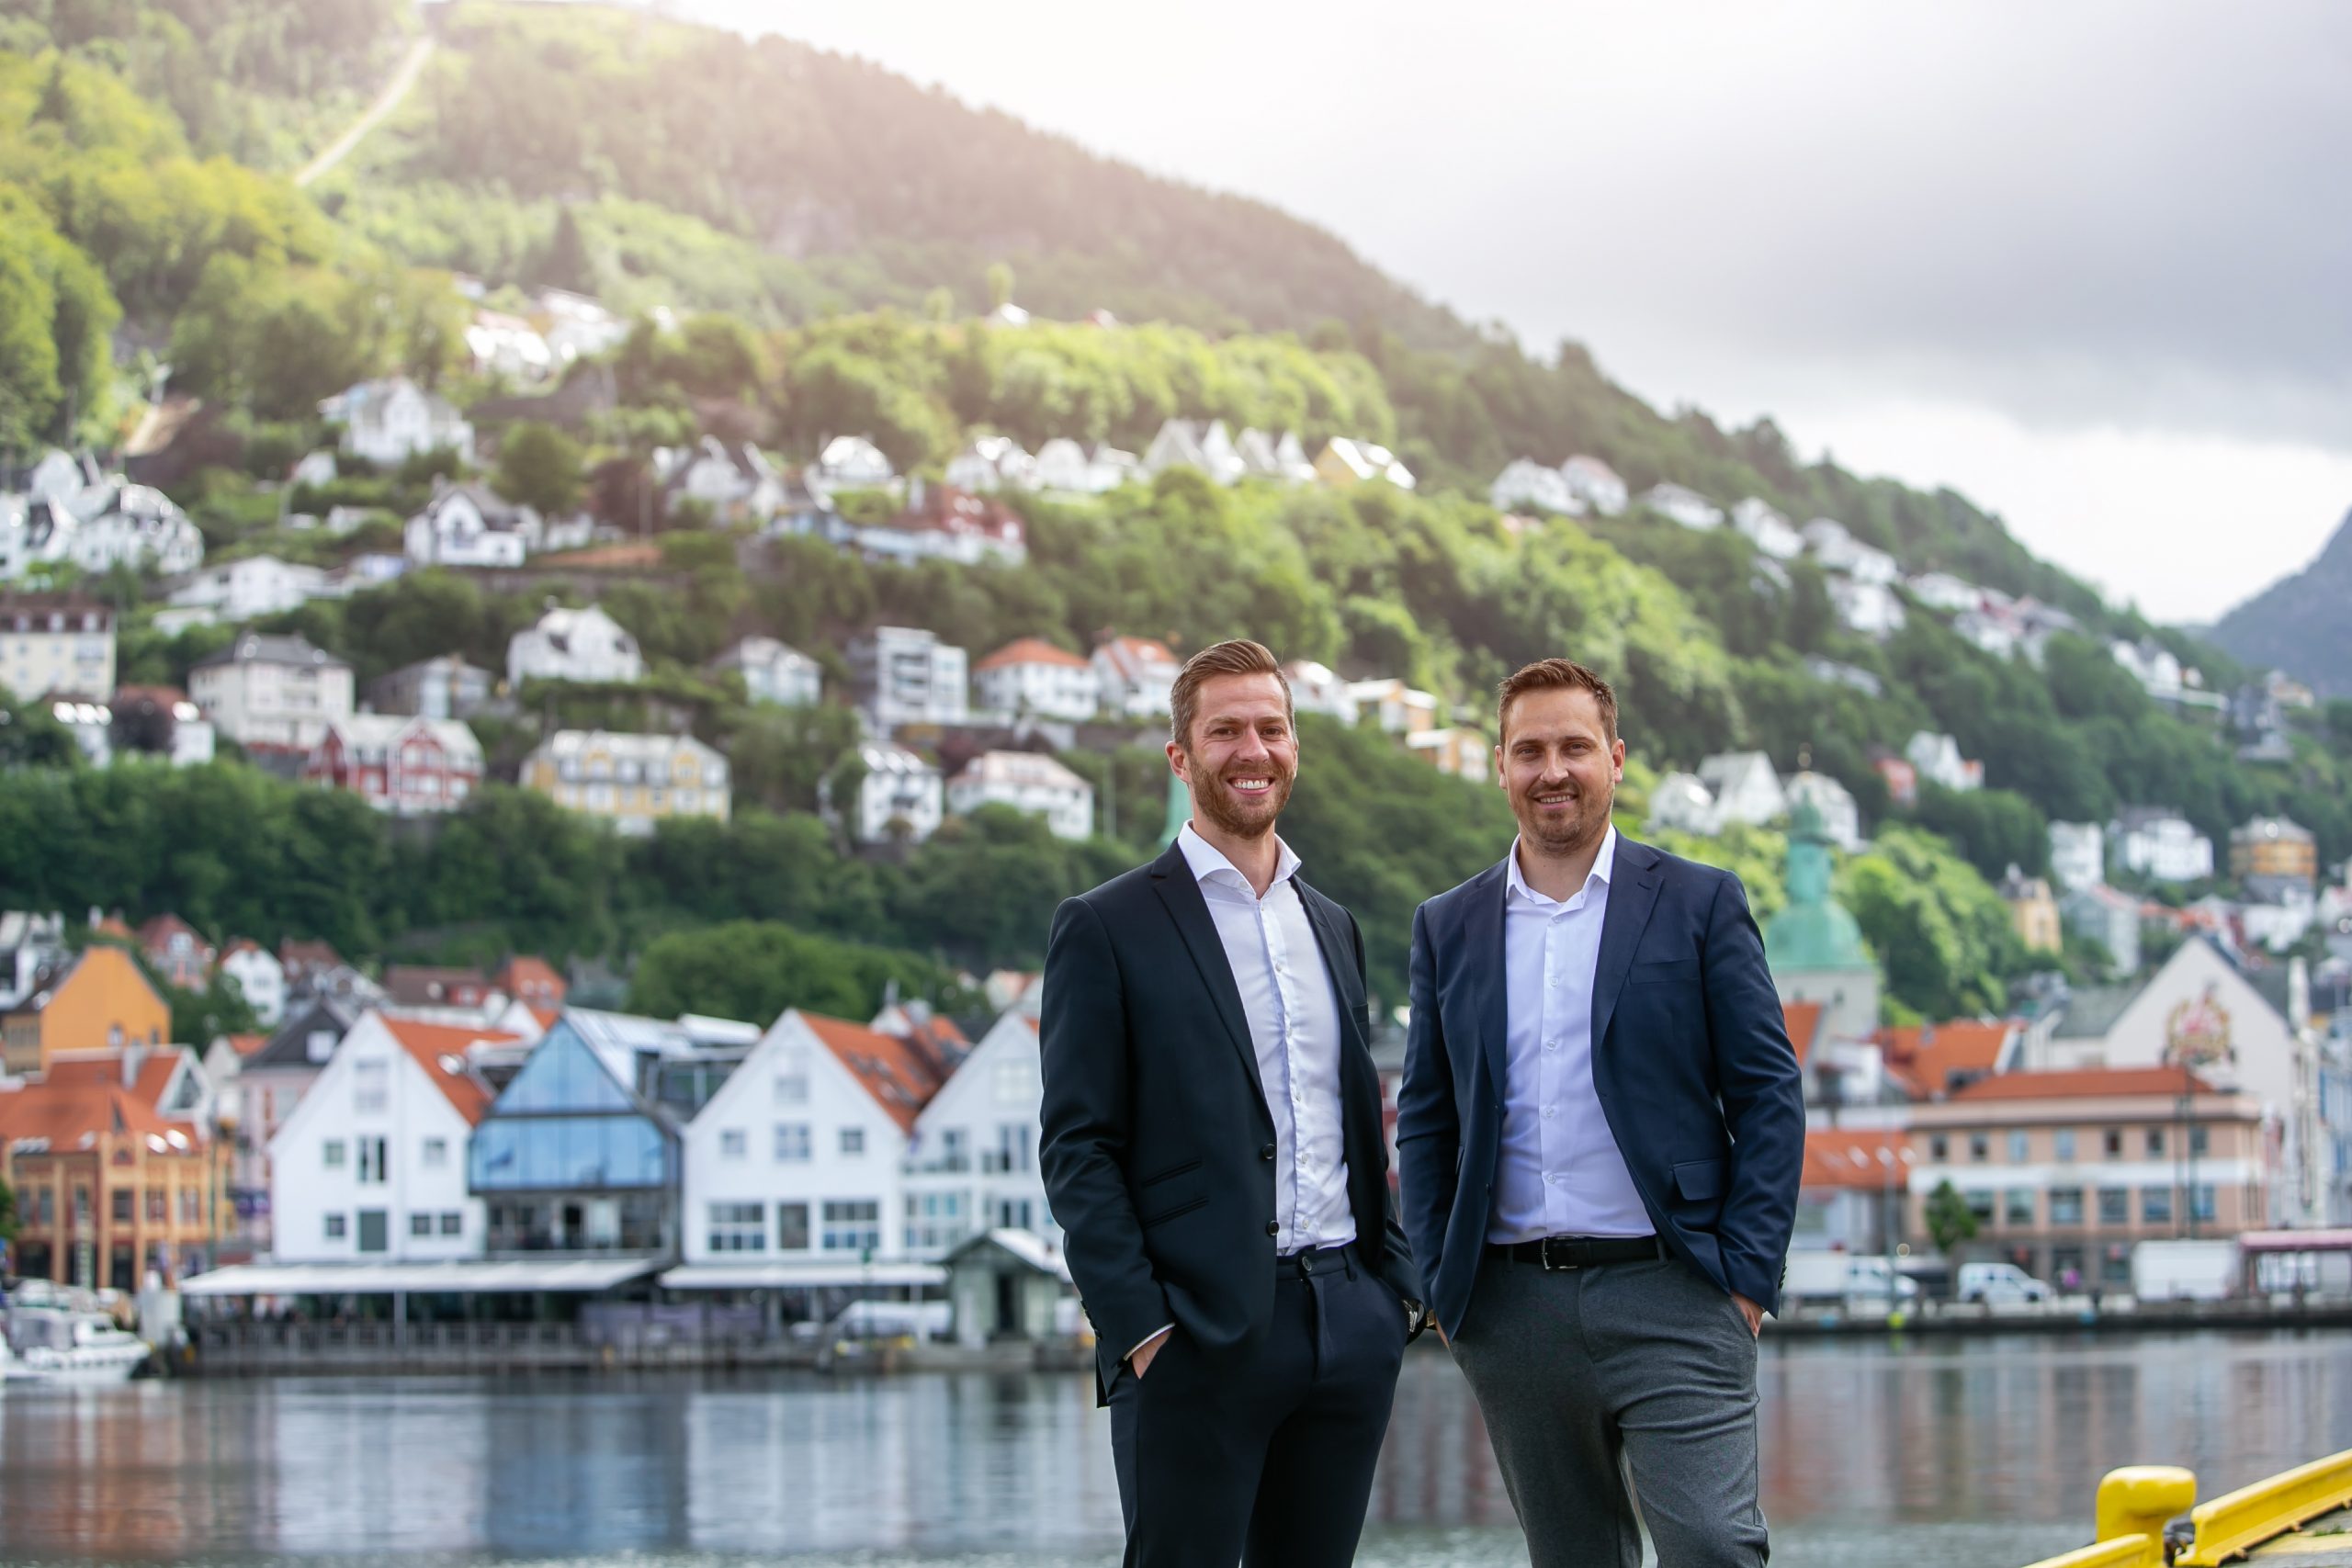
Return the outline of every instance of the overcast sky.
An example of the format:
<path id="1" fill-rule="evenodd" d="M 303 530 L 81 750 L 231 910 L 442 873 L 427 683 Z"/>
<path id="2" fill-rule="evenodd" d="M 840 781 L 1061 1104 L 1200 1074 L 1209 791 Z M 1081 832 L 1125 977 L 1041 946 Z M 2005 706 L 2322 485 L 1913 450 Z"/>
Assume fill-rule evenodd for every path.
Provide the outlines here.
<path id="1" fill-rule="evenodd" d="M 2312 558 L 2352 503 L 2352 6 L 2298 0 L 2234 6 L 2136 0 L 1893 6 L 1871 0 L 1410 6 L 1378 0 L 1191 0 L 1180 7 L 1105 6 L 1098 0 L 680 0 L 677 10 L 855 53 L 1159 172 L 1266 198 L 1338 232 L 1372 261 L 1473 320 L 1500 319 L 1540 351 L 1565 335 L 1588 343 L 1608 371 L 1663 409 L 1690 402 L 1736 423 L 1770 412 L 1808 455 L 1827 448 L 1851 468 L 1955 486 L 2004 516 L 2026 543 L 2164 619 L 2207 619 Z"/>

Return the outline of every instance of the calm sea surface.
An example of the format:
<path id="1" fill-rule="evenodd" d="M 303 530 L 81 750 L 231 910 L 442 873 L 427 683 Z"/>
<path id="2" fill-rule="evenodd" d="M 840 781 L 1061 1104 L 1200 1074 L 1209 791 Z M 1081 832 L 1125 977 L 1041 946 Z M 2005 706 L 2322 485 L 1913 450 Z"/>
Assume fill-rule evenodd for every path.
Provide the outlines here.
<path id="1" fill-rule="evenodd" d="M 0 1562 L 149 1563 L 164 1560 L 454 1568 L 525 1560 L 601 1568 L 714 1568 L 783 1559 L 811 1564 L 1050 1565 L 1115 1562 L 1119 1520 L 1105 1422 L 1083 1377 L 921 1376 L 864 1382 L 765 1373 L 754 1378 L 531 1381 L 359 1379 L 146 1383 L 81 1393 L 12 1386 L 0 1398 Z M 1894 1560 L 1950 1568 L 2008 1568 L 2086 1542 L 2096 1480 L 2121 1462 L 2183 1462 L 2210 1494 L 2352 1444 L 2352 1336 L 2313 1334 L 2064 1340 L 2027 1337 L 1919 1345 L 1768 1341 L 1762 1360 L 1765 1499 L 1779 1564 L 1881 1568 Z M 1526 1562 L 1473 1401 L 1441 1352 L 1408 1358 L 1360 1562 L 1378 1565 L 1506 1564 Z"/>

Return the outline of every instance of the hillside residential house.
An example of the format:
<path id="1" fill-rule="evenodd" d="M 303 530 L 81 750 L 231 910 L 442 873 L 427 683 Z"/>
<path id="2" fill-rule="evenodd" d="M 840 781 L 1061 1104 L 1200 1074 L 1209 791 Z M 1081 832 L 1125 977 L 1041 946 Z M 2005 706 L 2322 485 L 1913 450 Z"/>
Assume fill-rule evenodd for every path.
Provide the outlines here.
<path id="1" fill-rule="evenodd" d="M 1978 1235 L 1955 1249 L 1954 1263 L 1992 1258 L 2011 1263 L 2054 1284 L 2129 1292 L 2133 1243 L 2188 1235 L 2219 1238 L 2266 1227 L 2276 1206 L 2275 1176 L 2263 1156 L 2263 1111 L 2251 1095 L 2229 1092 L 2182 1066 L 2134 1066 L 1999 1073 L 1968 1084 L 1939 1103 L 1915 1105 L 1910 1112 L 1912 1235 L 1924 1235 L 1928 1200 L 1948 1180 L 1977 1216 Z"/>
<path id="2" fill-rule="evenodd" d="M 283 964 L 268 950 L 249 939 L 241 938 L 231 941 L 219 960 L 217 971 L 232 978 L 264 1030 L 275 1030 L 283 1020 L 287 1003 L 287 980 Z"/>
<path id="3" fill-rule="evenodd" d="M 266 1251 L 272 1243 L 270 1144 L 332 1058 L 363 1008 L 356 1003 L 316 998 L 290 1004 L 286 1017 L 257 1048 L 239 1052 L 235 1073 L 220 1075 L 220 1119 L 234 1129 L 228 1193 L 235 1214 L 234 1236 L 247 1250 Z"/>
<path id="4" fill-rule="evenodd" d="M 306 761 L 302 780 L 357 795 L 373 808 L 397 817 L 414 817 L 457 811 L 480 788 L 485 765 L 481 747 L 471 729 L 462 721 L 399 715 L 356 714 L 332 722 Z"/>
<path id="5" fill-rule="evenodd" d="M 1036 487 L 1042 491 L 1080 494 L 1102 494 L 1142 476 L 1142 464 L 1135 454 L 1101 444 L 1091 454 L 1076 441 L 1062 436 L 1044 443 L 1036 454 L 1034 477 Z"/>
<path id="6" fill-rule="evenodd" d="M 1825 571 L 1848 576 L 1859 582 L 1874 583 L 1883 587 L 1891 586 L 1900 578 L 1899 565 L 1892 555 L 1857 540 L 1845 525 L 1830 518 L 1815 518 L 1801 530 L 1810 552 Z"/>
<path id="7" fill-rule="evenodd" d="M 692 501 L 708 509 L 715 523 L 763 522 L 786 509 L 791 491 L 787 474 L 755 445 L 748 442 L 725 442 L 707 434 L 680 456 L 664 479 L 662 506 L 666 516 L 681 501 Z"/>
<path id="8" fill-rule="evenodd" d="M 1283 667 L 1283 673 L 1289 685 L 1296 712 L 1321 714 L 1351 728 L 1356 723 L 1360 710 L 1351 684 L 1325 665 L 1311 660 L 1295 660 Z"/>
<path id="9" fill-rule="evenodd" d="M 535 509 L 508 502 L 484 485 L 471 482 L 451 484 L 445 481 L 424 509 L 407 521 L 402 536 L 405 558 L 420 567 L 436 565 L 454 568 L 520 568 L 537 547 L 543 523 Z"/>
<path id="10" fill-rule="evenodd" d="M 200 529 L 164 492 L 150 486 L 131 484 L 117 477 L 83 494 L 77 502 L 79 518 L 64 540 L 64 558 L 86 574 L 97 577 L 122 566 L 153 570 L 168 577 L 195 571 L 202 563 L 205 547 Z"/>
<path id="11" fill-rule="evenodd" d="M 1399 678 L 1382 678 L 1352 682 L 1349 694 L 1360 711 L 1368 711 L 1383 733 L 1407 735 L 1440 728 L 1441 705 L 1435 694 L 1411 687 Z"/>
<path id="12" fill-rule="evenodd" d="M 201 1074 L 188 1051 L 148 1053 L 134 1047 L 62 1061 L 41 1080 L 0 1095 L 0 1174 L 14 1192 L 18 1233 L 10 1248 L 12 1274 L 135 1293 L 152 1272 L 168 1285 L 204 1269 L 220 1232 L 225 1151 L 209 1134 L 190 1086 L 200 1092 Z"/>
<path id="13" fill-rule="evenodd" d="M 508 680 L 517 692 L 526 681 L 539 680 L 592 682 L 633 682 L 643 679 L 644 662 L 636 639 L 596 605 L 581 609 L 549 608 L 535 626 L 514 634 L 508 648 Z"/>
<path id="14" fill-rule="evenodd" d="M 906 1179 L 908 1222 L 917 1239 L 941 1242 L 944 1231 L 965 1225 L 967 1234 L 1011 1228 L 1057 1243 L 1060 1233 L 1049 1212 L 1037 1161 L 1041 1127 L 1042 1077 L 1037 1019 L 1032 1009 L 1007 1010 L 922 1108 L 916 1120 Z"/>
<path id="15" fill-rule="evenodd" d="M 876 489 L 890 485 L 895 476 L 891 464 L 875 443 L 856 435 L 839 435 L 823 446 L 818 464 L 805 475 L 806 480 L 824 493 L 848 490 Z"/>
<path id="16" fill-rule="evenodd" d="M 64 914 L 10 909 L 0 912 L 0 1016 L 20 1006 L 44 981 L 62 973 L 74 956 L 66 936 Z"/>
<path id="17" fill-rule="evenodd" d="M 1511 460 L 1492 483 L 1489 491 L 1489 503 L 1498 511 L 1532 511 L 1571 515 L 1582 515 L 1587 503 L 1575 493 L 1563 471 L 1525 458 Z"/>
<path id="18" fill-rule="evenodd" d="M 2177 657 L 2153 638 L 2144 638 L 2136 643 L 2119 639 L 2110 644 L 2110 653 L 2116 663 L 2140 683 L 2148 695 L 2162 700 L 2177 700 L 2183 694 L 2186 673 Z"/>
<path id="19" fill-rule="evenodd" d="M 0 687 L 22 701 L 59 693 L 101 697 L 115 690 L 117 649 L 115 611 L 101 602 L 74 593 L 0 593 Z"/>
<path id="20" fill-rule="evenodd" d="M 1804 540 L 1786 516 L 1759 498 L 1750 496 L 1735 504 L 1729 517 L 1733 529 L 1750 540 L 1766 557 L 1783 561 L 1794 559 L 1804 553 Z"/>
<path id="21" fill-rule="evenodd" d="M 2049 827 L 2051 876 L 2061 890 L 2072 891 L 2105 883 L 2105 831 L 2099 824 L 2053 821 Z"/>
<path id="22" fill-rule="evenodd" d="M 339 449 L 383 468 L 396 467 L 413 457 L 443 449 L 453 451 L 467 464 L 474 461 L 474 431 L 452 405 L 403 376 L 356 385 L 318 405 L 322 418 L 343 426 Z"/>
<path id="23" fill-rule="evenodd" d="M 911 482 L 907 510 L 888 521 L 856 528 L 856 547 L 869 560 L 901 563 L 940 558 L 969 566 L 992 561 L 1019 566 L 1027 559 L 1025 525 L 1017 513 L 991 496 L 977 494 L 944 484 L 930 484 L 919 479 Z"/>
<path id="24" fill-rule="evenodd" d="M 895 727 L 958 725 L 968 716 L 967 652 L 943 642 L 928 629 L 882 625 L 852 639 L 847 649 L 853 700 L 886 738 Z"/>
<path id="25" fill-rule="evenodd" d="M 216 946 L 177 915 L 166 912 L 150 918 L 137 929 L 136 941 L 139 951 L 153 973 L 169 987 L 200 994 L 207 989 L 220 953 Z"/>
<path id="26" fill-rule="evenodd" d="M 1984 591 L 1976 585 L 1945 572 L 1930 571 L 1910 576 L 1904 585 L 1913 598 L 1927 607 L 1953 614 L 1983 610 L 1985 601 Z"/>
<path id="27" fill-rule="evenodd" d="M 946 465 L 943 474 L 944 485 L 968 492 L 990 495 L 1003 490 L 1026 491 L 1037 488 L 1038 460 L 1010 438 L 999 434 L 978 437 Z"/>
<path id="28" fill-rule="evenodd" d="M 2142 919 L 2139 900 L 2099 881 L 2070 887 L 2058 900 L 2063 929 L 2097 944 L 2107 953 L 2112 972 L 2120 977 L 2136 974 L 2142 963 L 2141 933 Z"/>
<path id="29" fill-rule="evenodd" d="M 2301 882 L 2307 893 L 2316 885 L 2319 870 L 2316 840 L 2310 830 L 2286 818 L 2256 816 L 2232 831 L 2230 842 L 2230 874 L 2235 879 L 2271 878 Z"/>
<path id="30" fill-rule="evenodd" d="M 1650 790 L 1645 831 L 1675 831 L 1712 837 L 1721 828 L 1712 790 L 1694 774 L 1679 771 L 1662 775 Z"/>
<path id="31" fill-rule="evenodd" d="M 1313 464 L 1305 457 L 1303 445 L 1295 431 L 1285 430 L 1279 436 L 1253 428 L 1245 428 L 1236 439 L 1235 446 L 1247 475 L 1289 485 L 1310 483 L 1317 478 Z"/>
<path id="32" fill-rule="evenodd" d="M 1663 482 L 1653 487 L 1639 498 L 1642 505 L 1688 528 L 1707 531 L 1721 526 L 1724 521 L 1724 512 L 1702 494 L 1678 484 Z"/>
<path id="33" fill-rule="evenodd" d="M 1861 832 L 1859 807 L 1852 794 L 1837 779 L 1805 769 L 1785 780 L 1783 789 L 1789 808 L 1793 811 L 1800 802 L 1810 802 L 1821 818 L 1823 827 L 1832 842 L 1847 853 L 1859 853 L 1867 844 Z"/>
<path id="34" fill-rule="evenodd" d="M 1899 596 L 1887 584 L 1860 578 L 1832 575 L 1826 581 L 1831 603 L 1841 625 L 1857 635 L 1880 641 L 1903 628 L 1908 617 Z"/>
<path id="35" fill-rule="evenodd" d="M 2117 858 L 2127 871 L 2145 874 L 2158 881 L 2181 882 L 2202 880 L 2214 874 L 2212 843 L 2176 811 L 2168 807 L 2128 806 L 2107 829 Z"/>
<path id="36" fill-rule="evenodd" d="M 973 667 L 973 685 L 980 707 L 991 714 L 1080 721 L 1093 718 L 1102 705 L 1100 677 L 1088 659 L 1033 637 L 1018 638 L 989 654 Z"/>
<path id="37" fill-rule="evenodd" d="M 1631 493 L 1625 482 L 1607 463 L 1588 455 L 1574 455 L 1561 465 L 1561 472 L 1568 485 L 1571 495 L 1600 516 L 1621 515 L 1628 507 Z"/>
<path id="38" fill-rule="evenodd" d="M 307 752 L 322 739 L 330 724 L 351 716 L 354 708 L 352 667 L 295 635 L 267 636 L 249 629 L 240 633 L 230 645 L 197 661 L 189 672 L 188 694 L 218 732 L 249 750 L 265 749 Z"/>
<path id="39" fill-rule="evenodd" d="M 368 702 L 379 714 L 408 715 L 435 719 L 465 719 L 489 703 L 497 677 L 492 671 L 469 664 L 458 655 L 446 655 L 401 667 L 371 682 L 367 691 Z"/>
<path id="40" fill-rule="evenodd" d="M 716 657 L 708 666 L 713 671 L 740 671 L 750 701 L 785 706 L 815 706 L 821 697 L 821 669 L 815 660 L 773 637 L 756 635 L 741 638 Z"/>
<path id="41" fill-rule="evenodd" d="M 944 818 L 944 790 L 940 771 L 917 754 L 897 746 L 871 742 L 860 748 L 860 759 L 865 770 L 858 786 L 847 829 L 859 844 L 922 843 L 936 830 Z"/>
<path id="42" fill-rule="evenodd" d="M 291 564 L 267 555 L 247 558 L 203 570 L 170 592 L 165 603 L 175 610 L 201 612 L 201 621 L 238 623 L 290 611 L 311 600 L 329 596 L 331 592 L 326 572 L 319 567 Z"/>
<path id="43" fill-rule="evenodd" d="M 869 1027 L 795 1009 L 779 1017 L 684 1131 L 684 1269 L 665 1282 L 705 1288 L 752 1281 L 811 1290 L 851 1287 L 874 1280 L 872 1266 L 896 1264 L 913 1253 L 903 1188 L 915 1119 L 943 1081 L 936 1065 L 910 1042 Z M 958 1234 L 918 1250 L 936 1257 Z"/>
<path id="44" fill-rule="evenodd" d="M 1091 660 L 1102 695 L 1102 706 L 1132 719 L 1165 716 L 1170 712 L 1171 688 L 1183 664 L 1163 642 L 1150 638 L 1122 636 L 1110 638 L 1096 647 Z"/>
<path id="45" fill-rule="evenodd" d="M 947 809 L 956 817 L 967 816 L 988 805 L 1005 806 L 1027 815 L 1042 817 L 1056 838 L 1079 841 L 1092 836 L 1094 825 L 1094 787 L 1052 756 L 1042 753 L 991 750 L 974 758 L 944 786 Z"/>
<path id="46" fill-rule="evenodd" d="M 701 816 L 724 822 L 730 815 L 729 764 L 718 750 L 689 736 L 561 729 L 550 733 L 524 761 L 518 781 L 522 787 L 545 795 L 565 809 L 605 819 L 625 836 L 650 836 L 661 819 Z"/>
<path id="47" fill-rule="evenodd" d="M 1461 727 L 1409 731 L 1403 737 L 1407 750 L 1443 773 L 1482 784 L 1493 778 L 1493 743 L 1481 732 Z"/>
<path id="48" fill-rule="evenodd" d="M 1905 756 L 1917 771 L 1919 779 L 1953 792 L 1968 792 L 1983 788 L 1984 773 L 1982 761 L 1963 758 L 1954 737 L 1923 730 L 1916 732 L 1906 743 Z"/>
<path id="49" fill-rule="evenodd" d="M 2063 949 L 2063 923 L 2059 907 L 2049 882 L 2045 878 L 2026 876 L 2013 863 L 1996 889 L 2010 912 L 2014 927 L 2027 950 L 2056 953 Z"/>
<path id="50" fill-rule="evenodd" d="M 1697 775 L 1713 796 L 1717 824 L 1742 823 L 1759 826 L 1787 814 L 1791 804 L 1769 757 L 1759 750 L 1714 754 L 1702 761 Z"/>
<path id="51" fill-rule="evenodd" d="M 1141 458 L 1143 475 L 1155 476 L 1172 468 L 1186 468 L 1202 473 L 1218 486 L 1235 484 L 1246 471 L 1246 467 L 1223 420 L 1201 421 L 1172 418 L 1165 421 Z"/>
<path id="52" fill-rule="evenodd" d="M 467 1190 L 467 1145 L 492 1101 L 491 1089 L 470 1070 L 467 1052 L 477 1043 L 501 1044 L 509 1037 L 369 1011 L 356 1021 L 313 1084 L 277 1131 L 268 1147 L 274 1258 L 292 1262 L 426 1262 L 481 1256 L 486 1244 L 482 1204 Z"/>
<path id="53" fill-rule="evenodd" d="M 1407 491 L 1416 489 L 1417 478 L 1386 446 L 1367 441 L 1337 436 L 1331 438 L 1313 462 L 1315 476 L 1321 484 L 1346 489 L 1361 482 L 1384 481 Z"/>

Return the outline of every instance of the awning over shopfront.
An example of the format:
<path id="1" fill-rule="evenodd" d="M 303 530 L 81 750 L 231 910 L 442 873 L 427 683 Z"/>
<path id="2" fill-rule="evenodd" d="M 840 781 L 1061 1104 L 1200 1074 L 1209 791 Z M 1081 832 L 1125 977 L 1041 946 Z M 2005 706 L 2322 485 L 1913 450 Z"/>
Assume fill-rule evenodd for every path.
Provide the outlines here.
<path id="1" fill-rule="evenodd" d="M 865 1286 L 935 1286 L 944 1284 L 948 1271 L 938 1264 L 906 1261 L 880 1262 L 864 1266 L 853 1260 L 818 1258 L 738 1263 L 687 1265 L 668 1270 L 658 1281 L 666 1289 L 686 1291 L 746 1289 L 844 1288 Z"/>
<path id="2" fill-rule="evenodd" d="M 252 1264 L 229 1267 L 183 1280 L 179 1288 L 184 1296 L 234 1297 L 413 1293 L 599 1292 L 650 1273 L 660 1266 L 660 1258 L 631 1257 L 397 1264 Z"/>

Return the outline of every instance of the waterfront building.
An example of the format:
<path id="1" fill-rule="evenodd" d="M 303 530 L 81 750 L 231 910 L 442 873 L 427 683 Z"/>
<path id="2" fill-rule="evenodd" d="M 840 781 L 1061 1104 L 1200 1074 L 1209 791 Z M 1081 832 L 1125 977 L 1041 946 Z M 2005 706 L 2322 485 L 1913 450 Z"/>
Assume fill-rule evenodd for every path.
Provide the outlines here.
<path id="1" fill-rule="evenodd" d="M 112 942 L 95 942 L 42 978 L 36 978 L 31 995 L 0 1020 L 0 1070 L 13 1077 L 45 1074 L 60 1054 L 162 1046 L 170 1030 L 170 1008 L 129 952 Z"/>
<path id="2" fill-rule="evenodd" d="M 1027 1007 L 1005 1012 L 923 1108 L 916 1121 L 906 1179 L 906 1224 L 910 1249 L 918 1240 L 944 1250 L 970 1236 L 1011 1229 L 1058 1248 L 1062 1235 L 1048 1209 L 1037 1159 L 1041 1134 L 1042 1077 L 1037 1016 Z"/>
<path id="3" fill-rule="evenodd" d="M 219 1075 L 220 1121 L 234 1130 L 228 1178 L 229 1215 L 223 1236 L 247 1256 L 268 1251 L 273 1242 L 270 1147 L 277 1135 L 327 1066 L 360 1011 L 351 1001 L 314 995 L 291 1004 L 286 1020 L 255 1049 L 239 1052 L 235 1073 Z"/>

